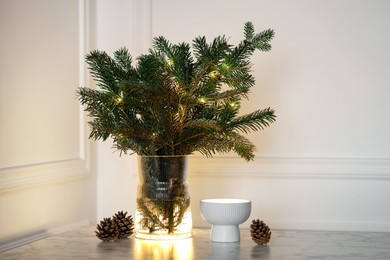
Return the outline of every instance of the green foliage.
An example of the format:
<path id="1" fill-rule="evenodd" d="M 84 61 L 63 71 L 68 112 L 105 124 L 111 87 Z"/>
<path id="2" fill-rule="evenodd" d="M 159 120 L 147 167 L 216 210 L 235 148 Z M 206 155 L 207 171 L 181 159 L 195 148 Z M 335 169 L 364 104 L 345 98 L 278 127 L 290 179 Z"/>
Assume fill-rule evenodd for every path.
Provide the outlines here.
<path id="1" fill-rule="evenodd" d="M 248 161 L 254 158 L 255 146 L 242 135 L 251 131 L 258 131 L 275 121 L 276 116 L 271 108 L 258 110 L 247 115 L 239 116 L 241 98 L 246 98 L 255 81 L 250 70 L 251 64 L 249 59 L 255 50 L 266 51 L 271 49 L 270 42 L 274 35 L 273 30 L 269 29 L 256 34 L 252 23 L 247 22 L 244 27 L 244 39 L 236 46 L 230 45 L 224 36 L 217 37 L 209 44 L 204 37 L 196 37 L 191 44 L 186 43 L 172 44 L 163 37 L 154 38 L 153 47 L 148 53 L 138 57 L 136 65 L 127 49 L 122 47 L 111 57 L 104 51 L 92 51 L 85 57 L 92 75 L 98 86 L 98 90 L 80 87 L 77 92 L 79 99 L 92 119 L 90 138 L 106 140 L 109 136 L 113 138 L 116 148 L 122 152 L 132 151 L 140 155 L 185 155 L 198 151 L 207 156 L 233 151 Z"/>

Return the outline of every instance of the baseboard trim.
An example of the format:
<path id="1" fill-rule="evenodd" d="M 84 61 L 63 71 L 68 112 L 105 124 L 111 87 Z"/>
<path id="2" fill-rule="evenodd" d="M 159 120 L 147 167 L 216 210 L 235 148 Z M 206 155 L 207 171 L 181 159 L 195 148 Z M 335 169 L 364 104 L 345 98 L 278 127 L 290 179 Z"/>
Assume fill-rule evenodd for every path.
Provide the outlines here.
<path id="1" fill-rule="evenodd" d="M 329 222 L 307 221 L 274 221 L 270 220 L 268 221 L 264 220 L 270 227 L 276 230 L 292 230 L 323 231 L 334 231 L 343 232 L 341 231 L 350 232 L 390 232 L 390 223 L 386 222 Z"/>
<path id="2" fill-rule="evenodd" d="M 329 222 L 307 221 L 294 221 L 272 220 L 262 219 L 272 230 L 285 230 L 308 231 L 323 231 L 346 232 L 390 232 L 390 223 L 386 222 L 379 223 L 367 222 Z M 204 223 L 203 222 L 193 226 L 196 228 L 211 228 L 210 224 Z M 251 223 L 249 220 L 241 225 L 240 224 L 240 229 L 249 229 Z"/>
<path id="3" fill-rule="evenodd" d="M 88 225 L 91 223 L 87 220 L 82 220 L 82 221 L 74 223 L 60 227 L 52 229 L 39 232 L 33 235 L 32 235 L 15 240 L 6 243 L 2 245 L 0 245 L 0 252 L 2 252 L 21 246 L 43 239 L 44 239 L 51 236 L 65 232 L 84 226 Z"/>
<path id="4" fill-rule="evenodd" d="M 294 158 L 272 157 L 257 157 L 252 161 L 247 163 L 240 158 L 236 157 L 222 157 L 208 158 L 197 156 L 191 156 L 189 162 L 189 172 L 191 177 L 222 178 L 259 178 L 306 178 L 343 179 L 371 179 L 390 180 L 390 158 Z"/>

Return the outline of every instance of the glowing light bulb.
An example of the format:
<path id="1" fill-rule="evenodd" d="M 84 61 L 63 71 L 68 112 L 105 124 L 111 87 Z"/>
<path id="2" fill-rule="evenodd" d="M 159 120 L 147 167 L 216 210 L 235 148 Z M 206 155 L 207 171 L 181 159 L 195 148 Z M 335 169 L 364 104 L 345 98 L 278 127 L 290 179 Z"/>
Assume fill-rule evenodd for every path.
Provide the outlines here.
<path id="1" fill-rule="evenodd" d="M 121 97 L 117 97 L 115 100 L 117 104 L 119 104 L 123 103 L 123 98 Z"/>
<path id="2" fill-rule="evenodd" d="M 235 102 L 230 102 L 229 105 L 233 108 L 237 107 L 237 103 Z"/>
<path id="3" fill-rule="evenodd" d="M 219 72 L 216 70 L 212 71 L 209 73 L 209 74 L 211 78 L 215 78 L 219 76 Z"/>
<path id="4" fill-rule="evenodd" d="M 120 94 L 115 99 L 116 104 L 120 104 L 123 103 L 123 92 L 120 92 Z"/>
<path id="5" fill-rule="evenodd" d="M 207 99 L 206 101 L 206 98 L 202 97 L 198 99 L 198 102 L 202 104 L 206 103 Z"/>

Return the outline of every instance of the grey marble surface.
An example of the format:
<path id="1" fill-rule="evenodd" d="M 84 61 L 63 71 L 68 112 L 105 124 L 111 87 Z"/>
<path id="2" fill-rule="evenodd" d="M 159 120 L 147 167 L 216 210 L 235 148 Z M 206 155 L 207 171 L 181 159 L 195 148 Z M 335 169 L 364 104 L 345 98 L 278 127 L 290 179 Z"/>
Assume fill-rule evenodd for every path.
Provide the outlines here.
<path id="1" fill-rule="evenodd" d="M 267 246 L 259 246 L 252 241 L 248 230 L 241 230 L 241 241 L 237 243 L 214 243 L 209 241 L 209 229 L 194 229 L 193 238 L 173 241 L 155 241 L 143 240 L 132 238 L 103 243 L 94 236 L 95 226 L 89 226 L 54 236 L 0 253 L 0 260 L 19 259 L 23 260 L 82 259 L 140 259 L 144 260 L 151 259 L 178 259 L 182 260 L 189 259 L 221 259 L 225 260 L 234 259 L 295 259 L 299 260 L 312 259 L 368 259 L 373 260 L 390 259 L 390 233 L 327 232 L 295 231 L 273 231 L 271 240 Z"/>

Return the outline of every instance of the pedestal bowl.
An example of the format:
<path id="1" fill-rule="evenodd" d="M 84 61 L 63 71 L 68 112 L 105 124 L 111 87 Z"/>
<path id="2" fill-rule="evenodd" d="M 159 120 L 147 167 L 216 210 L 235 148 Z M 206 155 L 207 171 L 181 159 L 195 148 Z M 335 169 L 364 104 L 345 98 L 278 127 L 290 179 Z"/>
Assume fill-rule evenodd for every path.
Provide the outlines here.
<path id="1" fill-rule="evenodd" d="M 202 218 L 212 225 L 211 229 L 211 233 L 210 237 L 212 242 L 236 242 L 240 241 L 240 236 L 239 225 L 246 221 L 249 217 L 251 212 L 251 201 L 243 199 L 204 199 L 200 201 L 200 209 Z"/>

